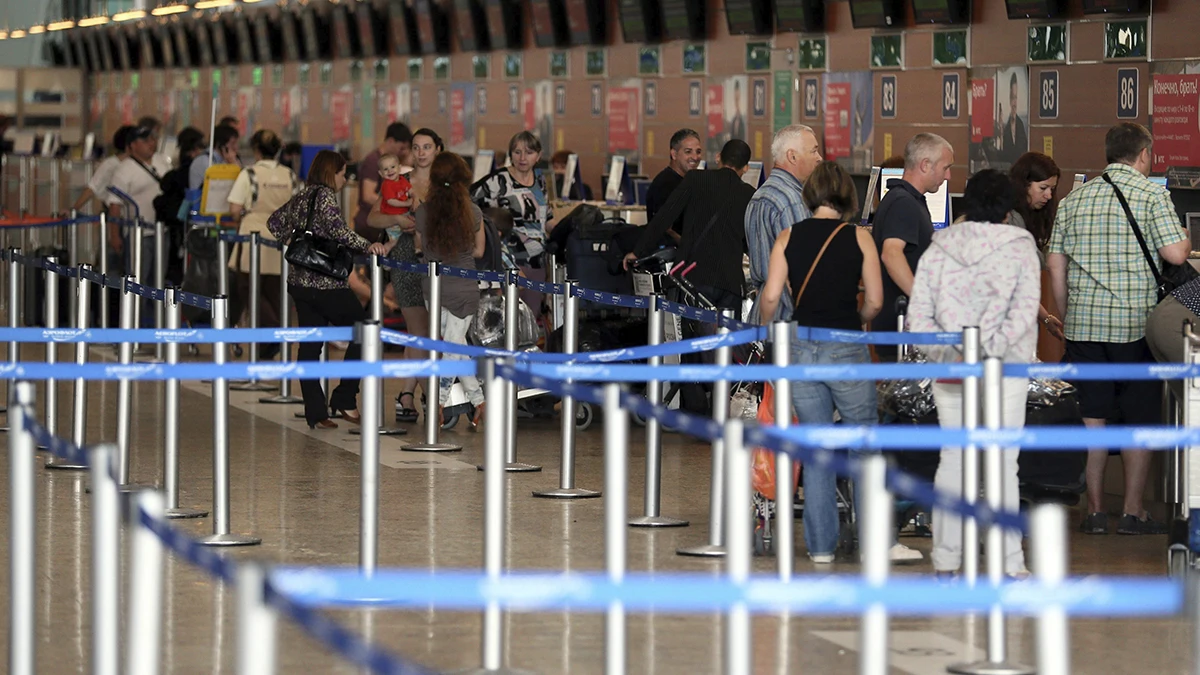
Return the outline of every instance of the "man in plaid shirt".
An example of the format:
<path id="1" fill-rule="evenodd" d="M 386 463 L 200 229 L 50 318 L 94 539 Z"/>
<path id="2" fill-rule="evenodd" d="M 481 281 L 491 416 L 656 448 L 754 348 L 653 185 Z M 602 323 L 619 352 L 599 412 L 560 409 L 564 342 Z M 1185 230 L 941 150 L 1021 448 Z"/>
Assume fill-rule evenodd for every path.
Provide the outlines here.
<path id="1" fill-rule="evenodd" d="M 1152 137 L 1144 126 L 1126 122 L 1112 127 L 1106 135 L 1106 173 L 1075 190 L 1061 203 L 1047 249 L 1047 261 L 1054 297 L 1063 314 L 1067 361 L 1078 363 L 1154 362 L 1145 339 L 1146 318 L 1157 303 L 1156 281 L 1117 195 L 1123 194 L 1158 268 L 1164 260 L 1178 265 L 1186 262 L 1192 246 L 1179 221 L 1168 192 L 1147 179 L 1152 165 Z M 1080 381 L 1075 383 L 1083 421 L 1087 427 L 1103 427 L 1109 418 L 1133 425 L 1160 424 L 1160 384 L 1153 381 Z M 1124 511 L 1115 531 L 1120 534 L 1165 534 L 1166 526 L 1150 519 L 1141 502 L 1150 462 L 1149 452 L 1125 448 L 1122 452 L 1125 475 Z M 1109 450 L 1097 447 L 1089 451 L 1086 474 L 1088 511 L 1080 529 L 1087 534 L 1106 534 L 1109 526 L 1102 502 L 1104 472 Z"/>

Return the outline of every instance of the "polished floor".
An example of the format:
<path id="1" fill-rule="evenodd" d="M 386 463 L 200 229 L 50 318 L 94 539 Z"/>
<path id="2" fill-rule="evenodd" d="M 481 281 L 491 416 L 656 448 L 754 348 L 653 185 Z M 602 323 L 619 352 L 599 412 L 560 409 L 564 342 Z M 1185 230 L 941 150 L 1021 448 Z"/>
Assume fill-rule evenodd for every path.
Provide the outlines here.
<path id="1" fill-rule="evenodd" d="M 261 547 L 225 551 L 226 555 L 294 565 L 354 565 L 357 559 L 359 444 L 346 425 L 334 431 L 312 431 L 292 414 L 300 407 L 258 404 L 260 393 L 231 392 L 232 528 L 262 537 Z M 460 454 L 432 455 L 401 452 L 404 437 L 382 438 L 380 565 L 416 568 L 477 568 L 481 565 L 483 475 L 474 466 L 482 460 L 483 437 L 461 426 L 445 435 L 465 448 Z M 89 668 L 89 501 L 81 473 L 42 471 L 38 478 L 38 674 L 85 673 Z M 523 420 L 519 436 L 519 459 L 545 466 L 544 472 L 508 475 L 508 563 L 512 569 L 595 570 L 603 566 L 603 499 L 564 501 L 533 499 L 530 492 L 556 486 L 559 438 L 556 420 Z M 163 672 L 181 674 L 228 673 L 234 670 L 235 608 L 233 592 L 180 560 L 168 560 Z M 630 570 L 721 572 L 721 562 L 676 556 L 676 547 L 701 543 L 706 538 L 709 459 L 707 446 L 668 434 L 664 441 L 662 514 L 690 520 L 691 527 L 628 531 Z M 1074 621 L 1071 646 L 1074 673 L 1193 673 L 1193 625 L 1182 619 Z M 481 620 L 477 612 L 422 611 L 333 612 L 336 618 L 390 650 L 440 671 L 478 667 Z M 753 621 L 755 672 L 850 674 L 857 670 L 857 619 L 762 616 Z M 508 665 L 542 674 L 603 672 L 603 618 L 597 615 L 558 612 L 509 615 Z M 720 673 L 722 622 L 718 616 L 641 615 L 629 618 L 629 672 L 650 675 Z M 942 673 L 946 664 L 981 657 L 985 629 L 981 618 L 894 618 L 891 651 L 892 673 Z M 211 508 L 211 401 L 207 385 L 187 383 L 181 396 L 181 506 Z M 1072 574 L 1163 574 L 1165 537 L 1071 537 Z M 134 390 L 131 476 L 136 483 L 156 483 L 161 477 L 162 384 L 137 383 Z M 354 673 L 359 672 L 282 619 L 279 659 L 280 673 Z M 89 390 L 88 440 L 115 438 L 116 383 L 93 383 Z M 598 423 L 579 435 L 578 486 L 603 489 L 602 431 Z M 629 512 L 641 513 L 644 451 L 639 427 L 632 428 Z M 1035 645 L 1030 621 L 1010 620 L 1010 653 L 1015 660 L 1032 663 Z M 204 535 L 212 525 L 206 519 L 174 522 L 187 533 Z M 70 387 L 60 386 L 60 430 L 68 428 Z M 928 562 L 896 569 L 896 574 L 930 574 Z M 814 573 L 798 543 L 797 573 Z M 929 540 L 912 538 L 903 541 L 928 553 Z M 4 461 L 0 490 L 7 505 L 8 475 Z M 93 347 L 93 360 L 110 358 L 112 349 Z M 34 360 L 41 349 L 27 344 L 22 359 Z M 773 561 L 757 559 L 755 570 L 769 572 Z M 389 383 L 388 420 L 397 384 Z M 835 571 L 854 572 L 856 564 L 836 564 Z"/>

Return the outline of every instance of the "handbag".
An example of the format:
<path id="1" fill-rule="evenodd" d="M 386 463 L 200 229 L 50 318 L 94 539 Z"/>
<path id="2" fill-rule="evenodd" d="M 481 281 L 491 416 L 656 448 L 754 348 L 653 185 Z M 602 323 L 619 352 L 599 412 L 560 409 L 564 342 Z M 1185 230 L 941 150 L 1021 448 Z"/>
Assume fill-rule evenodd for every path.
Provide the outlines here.
<path id="1" fill-rule="evenodd" d="M 1182 265 L 1174 265 L 1164 260 L 1161 273 L 1155 264 L 1149 248 L 1126 199 L 1122 192 L 1105 173 L 1101 177 L 1112 186 L 1141 248 L 1143 255 L 1153 274 L 1156 286 L 1157 300 L 1162 301 L 1177 288 L 1200 276 L 1196 269 L 1186 262 Z"/>
<path id="2" fill-rule="evenodd" d="M 350 275 L 353 265 L 353 252 L 343 244 L 333 239 L 314 234 L 310 230 L 315 209 L 317 190 L 313 190 L 308 201 L 308 210 L 303 230 L 294 230 L 290 239 L 285 257 L 289 264 L 307 269 L 340 280 L 346 280 Z"/>

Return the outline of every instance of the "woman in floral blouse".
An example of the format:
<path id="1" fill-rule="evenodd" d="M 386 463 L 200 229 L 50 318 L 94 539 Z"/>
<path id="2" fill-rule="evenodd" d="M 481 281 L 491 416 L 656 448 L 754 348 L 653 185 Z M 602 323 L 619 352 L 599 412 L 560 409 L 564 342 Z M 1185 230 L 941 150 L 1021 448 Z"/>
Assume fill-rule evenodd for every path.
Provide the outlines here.
<path id="1" fill-rule="evenodd" d="M 348 228 L 338 205 L 337 195 L 345 184 L 345 159 L 331 151 L 321 151 L 316 156 L 310 169 L 307 186 L 270 217 L 267 228 L 279 241 L 290 241 L 294 232 L 302 231 L 307 223 L 310 231 L 317 236 L 336 240 L 354 251 L 385 255 L 384 244 L 372 244 Z M 351 326 L 368 318 L 366 311 L 351 289 L 347 280 L 338 279 L 293 264 L 289 269 L 288 284 L 289 294 L 295 304 L 300 325 L 314 327 Z M 318 380 L 301 380 L 306 420 L 311 428 L 333 429 L 338 426 L 329 419 L 331 409 L 353 424 L 360 421 L 357 402 L 359 379 L 342 379 L 328 400 Z M 322 343 L 307 342 L 299 344 L 298 361 L 315 361 L 319 359 Z M 361 347 L 352 341 L 345 353 L 345 361 L 360 361 Z M 315 194 L 310 222 L 309 205 Z"/>

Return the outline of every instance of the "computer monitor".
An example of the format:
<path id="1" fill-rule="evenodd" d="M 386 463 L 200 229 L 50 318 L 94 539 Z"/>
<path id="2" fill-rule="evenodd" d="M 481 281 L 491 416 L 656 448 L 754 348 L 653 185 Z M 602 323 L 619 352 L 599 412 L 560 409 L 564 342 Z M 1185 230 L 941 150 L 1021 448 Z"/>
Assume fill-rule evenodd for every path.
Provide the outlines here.
<path id="1" fill-rule="evenodd" d="M 568 155 L 560 192 L 560 198 L 565 201 L 569 201 L 572 188 L 577 185 L 581 184 L 579 177 L 579 168 L 578 155 L 573 153 Z"/>
<path id="2" fill-rule="evenodd" d="M 635 179 L 633 182 L 636 202 L 635 203 L 643 206 L 647 204 L 648 192 L 653 180 L 649 179 Z"/>
<path id="3" fill-rule="evenodd" d="M 924 196 L 930 213 L 931 220 L 935 229 L 942 229 L 950 223 L 950 202 L 948 186 L 948 181 L 944 181 L 935 193 L 929 193 Z M 903 168 L 886 169 L 881 170 L 880 183 L 880 199 L 882 200 L 888 191 L 887 183 L 890 179 L 903 177 Z"/>
<path id="4" fill-rule="evenodd" d="M 627 179 L 626 173 L 627 169 L 626 164 L 626 158 L 621 155 L 614 155 L 610 161 L 610 168 L 608 174 L 608 178 L 605 190 L 605 201 L 612 203 L 623 203 L 625 200 L 625 187 Z"/>
<path id="5" fill-rule="evenodd" d="M 761 186 L 763 179 L 763 162 L 759 161 L 750 161 L 747 166 L 747 169 L 742 178 L 745 183 L 756 189 Z"/>
<path id="6" fill-rule="evenodd" d="M 481 149 L 476 152 L 474 159 L 473 174 L 472 182 L 478 182 L 487 176 L 493 171 L 495 159 L 495 152 L 492 150 L 485 150 Z"/>
<path id="7" fill-rule="evenodd" d="M 1075 173 L 1074 176 L 1074 181 L 1071 190 L 1072 192 L 1077 189 L 1084 184 L 1087 180 L 1086 174 L 1082 173 Z"/>
<path id="8" fill-rule="evenodd" d="M 1160 186 L 1165 190 L 1168 186 L 1168 180 L 1166 176 L 1150 176 L 1149 180 L 1153 183 Z"/>
<path id="9" fill-rule="evenodd" d="M 706 170 L 707 166 L 707 164 L 706 160 L 700 160 L 700 161 L 697 167 L 698 170 Z"/>

